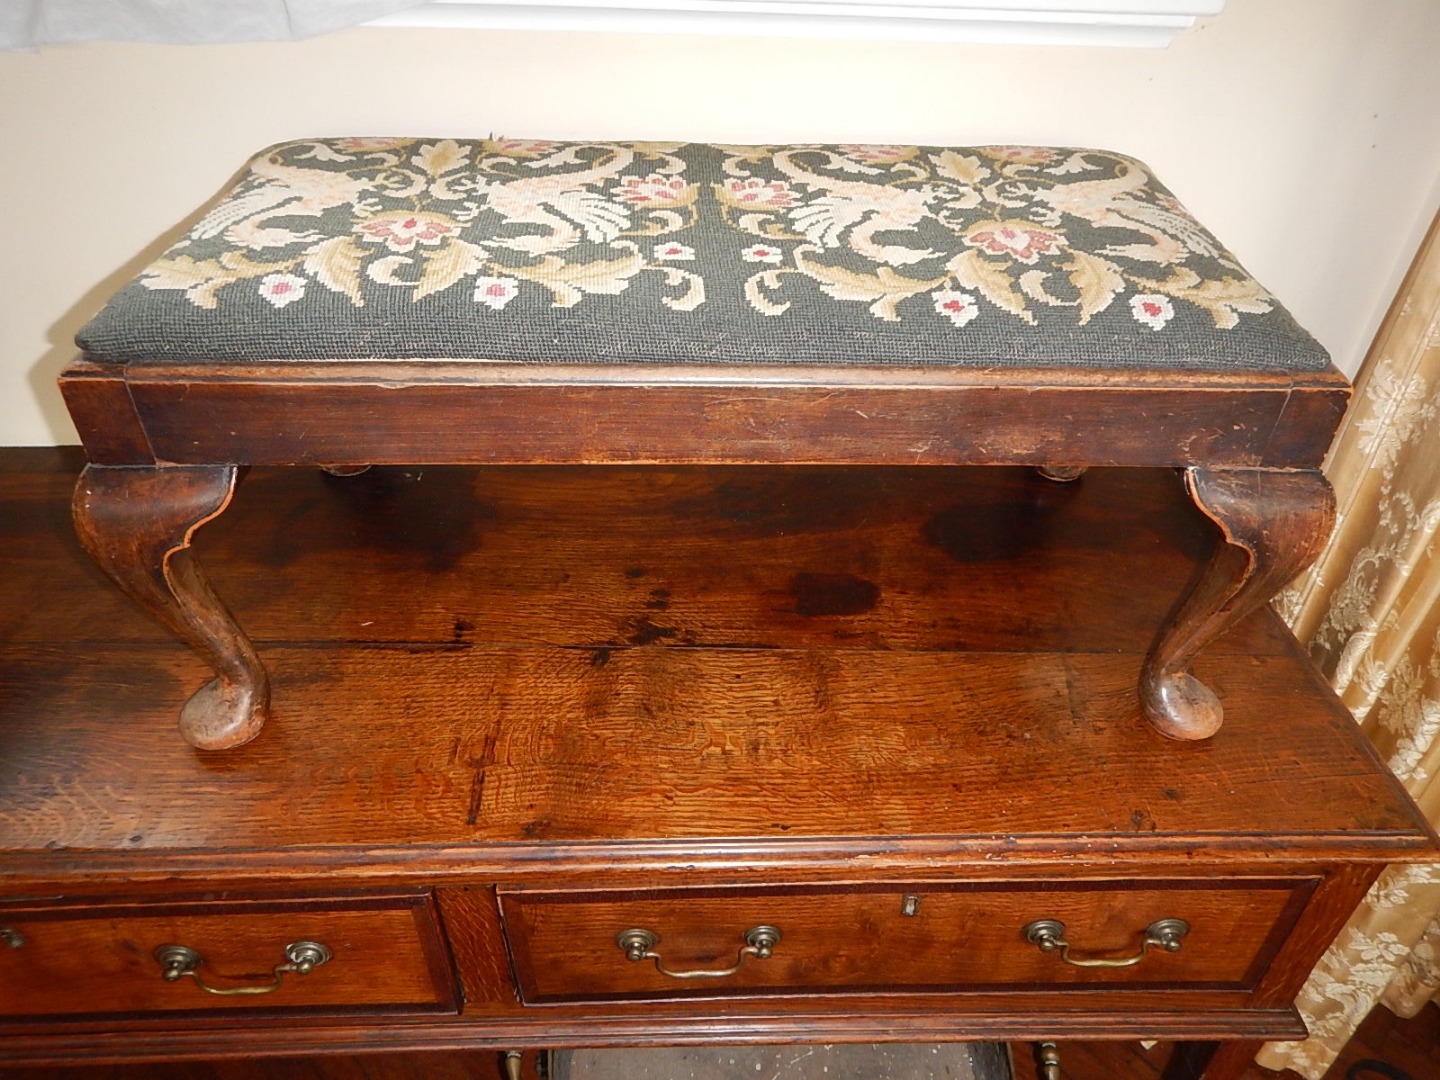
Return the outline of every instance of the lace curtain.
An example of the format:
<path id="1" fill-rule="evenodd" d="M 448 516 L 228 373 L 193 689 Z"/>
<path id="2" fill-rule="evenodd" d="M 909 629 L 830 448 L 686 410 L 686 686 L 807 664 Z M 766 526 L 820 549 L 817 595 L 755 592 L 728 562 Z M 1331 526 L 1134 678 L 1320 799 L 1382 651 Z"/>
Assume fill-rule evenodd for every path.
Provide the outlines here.
<path id="1" fill-rule="evenodd" d="M 30 50 L 42 45 L 92 41 L 140 41 L 190 44 L 293 39 L 313 36 L 360 23 L 418 5 L 422 0 L 0 0 L 0 50 Z"/>
<path id="2" fill-rule="evenodd" d="M 1326 467 L 1340 503 L 1336 532 L 1319 561 L 1279 600 L 1286 618 L 1386 761 L 1434 825 L 1440 823 L 1440 221 L 1436 221 L 1362 369 L 1353 402 Z M 1403 1016 L 1412 1016 L 1440 991 L 1440 865 L 1396 867 L 1385 872 L 1312 974 L 1297 1003 L 1312 1033 L 1304 1043 L 1268 1043 L 1256 1060 L 1271 1069 L 1287 1068 L 1318 1080 L 1377 1001 Z"/>

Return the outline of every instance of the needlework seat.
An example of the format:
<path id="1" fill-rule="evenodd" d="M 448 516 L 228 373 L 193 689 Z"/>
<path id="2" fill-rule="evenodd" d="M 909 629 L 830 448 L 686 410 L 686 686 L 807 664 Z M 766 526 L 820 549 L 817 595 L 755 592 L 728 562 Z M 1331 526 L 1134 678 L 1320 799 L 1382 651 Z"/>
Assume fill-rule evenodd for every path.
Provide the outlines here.
<path id="1" fill-rule="evenodd" d="M 595 363 L 618 362 L 891 364 L 1314 371 L 1327 366 L 1325 352 L 1139 162 L 1103 151 L 1022 147 L 954 149 L 887 146 L 728 147 L 692 144 L 342 139 L 285 143 L 257 156 L 237 186 L 83 330 L 78 341 L 92 358 L 114 361 L 294 361 L 423 358 Z"/>

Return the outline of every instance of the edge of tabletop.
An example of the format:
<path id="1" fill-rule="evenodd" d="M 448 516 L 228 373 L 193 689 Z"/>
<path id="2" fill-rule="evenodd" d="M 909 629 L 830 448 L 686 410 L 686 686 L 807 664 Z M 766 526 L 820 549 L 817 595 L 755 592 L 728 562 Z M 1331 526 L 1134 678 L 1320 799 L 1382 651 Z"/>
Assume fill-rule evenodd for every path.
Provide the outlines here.
<path id="1" fill-rule="evenodd" d="M 341 868 L 354 883 L 373 884 L 500 877 L 519 882 L 555 882 L 561 876 L 589 876 L 613 886 L 656 875 L 679 882 L 723 878 L 736 884 L 757 883 L 778 873 L 794 884 L 840 873 L 873 880 L 1042 880 L 1058 869 L 1096 879 L 1143 870 L 1146 877 L 1309 876 L 1343 864 L 1376 873 L 1386 865 L 1433 862 L 1438 850 L 1433 838 L 1418 828 L 1329 833 L 1264 833 L 1064 834 L 881 837 L 865 836 L 785 838 L 715 837 L 664 839 L 451 842 L 352 844 L 266 848 L 224 844 L 180 848 L 0 850 L 0 866 L 12 882 L 127 883 L 219 875 L 232 882 L 324 879 Z"/>
<path id="2" fill-rule="evenodd" d="M 1075 366 L 810 363 L 608 362 L 518 361 L 377 358 L 336 361 L 108 362 L 81 354 L 66 367 L 59 379 L 117 379 L 130 383 L 217 382 L 294 384 L 317 383 L 400 385 L 452 383 L 473 386 L 638 387 L 773 386 L 841 388 L 978 388 L 1252 390 L 1261 391 L 1310 390 L 1349 394 L 1351 383 L 1334 365 L 1316 371 L 1105 368 Z"/>

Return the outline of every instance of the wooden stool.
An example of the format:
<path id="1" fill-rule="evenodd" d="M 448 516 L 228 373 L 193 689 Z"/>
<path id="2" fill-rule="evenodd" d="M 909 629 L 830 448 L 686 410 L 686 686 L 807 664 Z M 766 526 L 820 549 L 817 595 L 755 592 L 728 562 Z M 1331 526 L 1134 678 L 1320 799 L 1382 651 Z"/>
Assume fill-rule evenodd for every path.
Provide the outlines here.
<path id="1" fill-rule="evenodd" d="M 264 667 L 190 555 L 193 531 L 226 509 L 242 466 L 529 463 L 1031 464 L 1060 479 L 1096 465 L 1182 467 L 1191 496 L 1223 534 L 1206 568 L 1157 634 L 1139 681 L 1144 716 L 1172 738 L 1205 739 L 1221 725 L 1220 701 L 1187 670 L 1196 653 L 1315 558 L 1334 520 L 1333 494 L 1318 469 L 1350 392 L 1325 353 L 1137 161 L 1101 151 L 1026 147 L 746 146 L 510 140 L 336 139 L 291 142 L 264 151 L 188 234 L 110 302 L 77 338 L 85 354 L 62 375 L 61 386 L 90 458 L 74 497 L 79 535 L 98 562 L 131 597 L 199 651 L 218 673 L 182 710 L 182 733 L 197 748 L 235 747 L 260 732 L 270 694 Z"/>

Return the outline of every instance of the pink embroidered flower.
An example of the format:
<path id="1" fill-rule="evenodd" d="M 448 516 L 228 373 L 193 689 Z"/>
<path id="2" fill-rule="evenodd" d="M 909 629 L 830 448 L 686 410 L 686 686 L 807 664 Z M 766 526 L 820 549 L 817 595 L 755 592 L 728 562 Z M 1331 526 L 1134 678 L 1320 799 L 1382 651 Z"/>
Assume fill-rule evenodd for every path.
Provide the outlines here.
<path id="1" fill-rule="evenodd" d="M 377 137 L 351 137 L 332 140 L 334 147 L 341 150 L 355 152 L 376 151 L 393 149 L 405 146 L 415 141 L 411 138 Z"/>
<path id="2" fill-rule="evenodd" d="M 693 249 L 685 245 L 673 242 L 657 244 L 654 249 L 654 256 L 657 260 L 666 261 L 693 261 L 696 257 Z"/>
<path id="3" fill-rule="evenodd" d="M 979 248 L 989 254 L 1009 256 L 1025 264 L 1035 264 L 1040 255 L 1054 253 L 1062 243 L 1062 239 L 1058 234 L 1036 228 L 1024 222 L 1004 221 L 981 223 L 969 230 L 965 237 L 965 243 Z"/>
<path id="4" fill-rule="evenodd" d="M 956 327 L 963 327 L 976 318 L 980 312 L 977 301 L 973 295 L 952 290 L 938 290 L 931 294 L 937 312 L 949 318 Z"/>
<path id="5" fill-rule="evenodd" d="M 302 297 L 307 283 L 305 279 L 289 273 L 273 273 L 262 278 L 259 284 L 259 292 L 262 298 L 278 309 L 286 306 Z"/>
<path id="6" fill-rule="evenodd" d="M 611 192 L 618 198 L 626 202 L 636 204 L 677 205 L 685 201 L 687 185 L 683 179 L 676 177 L 667 177 L 657 174 L 652 174 L 647 177 L 624 177 L 622 183 Z"/>
<path id="7" fill-rule="evenodd" d="M 1157 331 L 1163 328 L 1174 316 L 1173 306 L 1169 298 L 1158 294 L 1140 294 L 1131 298 L 1130 303 L 1132 313 L 1137 320 L 1151 329 Z"/>
<path id="8" fill-rule="evenodd" d="M 786 208 L 796 205 L 799 197 L 785 181 L 767 181 L 754 177 L 742 179 L 730 179 L 725 182 L 725 193 L 729 201 L 739 204 L 748 204 L 778 208 Z"/>
<path id="9" fill-rule="evenodd" d="M 1020 164 L 1040 165 L 1049 163 L 1057 156 L 1053 148 L 1029 146 L 993 146 L 981 148 L 991 159 Z"/>
<path id="10" fill-rule="evenodd" d="M 884 164 L 897 162 L 914 156 L 916 147 L 893 145 L 870 145 L 846 144 L 836 147 L 840 152 L 851 159 L 863 162 Z"/>
<path id="11" fill-rule="evenodd" d="M 476 301 L 494 310 L 501 310 L 519 294 L 519 282 L 515 279 L 507 277 L 481 276 L 476 278 L 474 297 Z"/>
<path id="12" fill-rule="evenodd" d="M 558 143 L 552 140 L 539 140 L 502 138 L 490 140 L 489 146 L 497 152 L 509 155 L 526 157 L 537 156 L 548 153 L 555 149 Z"/>
<path id="13" fill-rule="evenodd" d="M 745 261 L 750 262 L 773 264 L 779 264 L 783 258 L 783 252 L 778 247 L 764 244 L 756 244 L 742 251 L 741 255 Z"/>
<path id="14" fill-rule="evenodd" d="M 357 225 L 355 230 L 365 242 L 382 243 L 392 251 L 399 253 L 410 253 L 419 245 L 436 246 L 448 237 L 458 234 L 461 228 L 457 223 L 441 215 L 424 212 L 392 212 L 374 216 Z"/>

